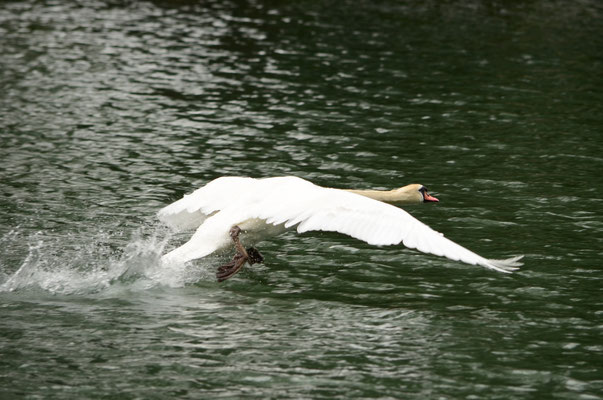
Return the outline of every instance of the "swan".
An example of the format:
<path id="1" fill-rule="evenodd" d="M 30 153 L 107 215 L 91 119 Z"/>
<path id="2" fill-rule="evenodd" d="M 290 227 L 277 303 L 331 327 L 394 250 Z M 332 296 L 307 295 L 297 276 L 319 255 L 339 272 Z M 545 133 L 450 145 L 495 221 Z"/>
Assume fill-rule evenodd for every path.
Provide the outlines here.
<path id="1" fill-rule="evenodd" d="M 241 244 L 251 245 L 295 227 L 299 233 L 310 231 L 330 231 L 343 233 L 373 245 L 382 246 L 403 243 L 406 247 L 428 253 L 506 273 L 510 273 L 522 264 L 518 262 L 523 256 L 500 260 L 484 258 L 446 238 L 397 206 L 439 201 L 431 196 L 423 185 L 413 184 L 389 191 L 342 189 L 321 187 L 301 178 L 292 176 L 260 178 L 225 176 L 211 181 L 199 189 L 162 209 L 157 213 L 158 219 L 175 231 L 196 228 L 195 232 L 188 242 L 161 257 L 162 263 L 182 263 L 207 256 L 215 252 L 227 249 L 234 245 L 236 252 L 232 261 L 218 268 L 217 279 L 221 282 L 235 275 L 246 262 L 250 264 L 263 261 L 263 256 L 254 247 L 246 248 Z"/>

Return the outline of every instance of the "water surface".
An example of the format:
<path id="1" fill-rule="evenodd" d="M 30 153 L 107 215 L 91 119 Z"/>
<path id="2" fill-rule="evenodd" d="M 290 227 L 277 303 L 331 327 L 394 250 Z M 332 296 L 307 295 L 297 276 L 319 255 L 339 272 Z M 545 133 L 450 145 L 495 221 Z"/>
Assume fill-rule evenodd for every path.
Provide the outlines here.
<path id="1" fill-rule="evenodd" d="M 603 34 L 603 8 L 595 1 L 565 2 L 283 2 L 275 1 L 81 2 L 59 1 L 5 1 L 0 11 L 0 398 L 56 399 L 105 398 L 450 398 L 533 398 L 594 399 L 603 397 L 602 343 L 603 169 Z M 187 237 L 172 235 L 155 221 L 156 210 L 221 175 L 296 175 L 325 186 L 385 189 L 420 181 L 442 200 L 440 204 L 408 208 L 413 215 L 478 253 L 495 259 L 525 253 L 525 267 L 509 276 L 400 248 L 376 248 L 347 237 L 327 233 L 286 234 L 260 246 L 267 263 L 250 267 L 223 285 L 215 282 L 215 267 L 225 258 L 215 257 L 165 272 L 157 257 Z"/>

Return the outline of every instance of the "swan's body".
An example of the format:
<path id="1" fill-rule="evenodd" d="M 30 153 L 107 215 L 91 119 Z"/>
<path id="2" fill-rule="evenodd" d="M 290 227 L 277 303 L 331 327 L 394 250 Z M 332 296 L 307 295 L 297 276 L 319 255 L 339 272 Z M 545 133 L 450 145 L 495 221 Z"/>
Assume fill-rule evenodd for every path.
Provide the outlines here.
<path id="1" fill-rule="evenodd" d="M 160 210 L 158 214 L 159 219 L 175 230 L 198 228 L 188 242 L 163 256 L 162 261 L 168 263 L 181 263 L 200 258 L 230 247 L 238 240 L 238 231 L 233 235 L 231 228 L 239 226 L 242 242 L 249 245 L 296 227 L 299 233 L 315 230 L 340 232 L 374 245 L 394 245 L 403 243 L 406 247 L 474 265 L 479 265 L 502 272 L 512 272 L 518 264 L 519 257 L 503 260 L 486 259 L 451 241 L 419 221 L 403 210 L 383 201 L 398 205 L 438 200 L 427 194 L 422 185 L 411 185 L 392 191 L 372 191 L 344 190 L 321 187 L 298 177 L 278 177 L 258 179 L 243 177 L 221 177 L 210 182 L 205 186 Z"/>

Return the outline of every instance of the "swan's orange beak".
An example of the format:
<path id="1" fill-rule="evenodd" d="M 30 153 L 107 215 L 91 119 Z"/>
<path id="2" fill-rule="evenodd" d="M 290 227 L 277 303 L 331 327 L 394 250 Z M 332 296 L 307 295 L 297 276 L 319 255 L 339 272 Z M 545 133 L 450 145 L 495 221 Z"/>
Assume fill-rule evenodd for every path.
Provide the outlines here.
<path id="1" fill-rule="evenodd" d="M 439 200 L 435 197 L 430 195 L 426 192 L 424 192 L 424 202 L 439 202 Z"/>

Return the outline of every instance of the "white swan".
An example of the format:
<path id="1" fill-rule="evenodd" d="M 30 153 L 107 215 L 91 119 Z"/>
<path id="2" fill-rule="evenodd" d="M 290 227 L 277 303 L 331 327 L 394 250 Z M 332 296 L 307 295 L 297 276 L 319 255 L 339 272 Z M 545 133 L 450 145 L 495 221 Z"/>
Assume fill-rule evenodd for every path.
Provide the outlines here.
<path id="1" fill-rule="evenodd" d="M 294 227 L 301 233 L 313 230 L 340 232 L 374 245 L 395 245 L 402 242 L 406 247 L 474 265 L 478 265 L 502 272 L 509 273 L 521 265 L 518 261 L 522 256 L 501 260 L 486 259 L 446 238 L 393 204 L 397 205 L 439 201 L 434 197 L 429 195 L 422 185 L 414 184 L 390 191 L 362 190 L 345 190 L 321 187 L 298 177 L 276 177 L 257 179 L 246 177 L 221 177 L 210 182 L 203 187 L 158 211 L 158 218 L 167 225 L 176 230 L 198 228 L 188 242 L 163 256 L 162 263 L 182 263 L 203 257 L 234 245 L 237 253 L 231 262 L 219 268 L 217 275 L 219 282 L 236 274 L 245 263 L 261 262 L 263 258 L 255 248 L 245 249 L 240 242 L 250 245 Z"/>

